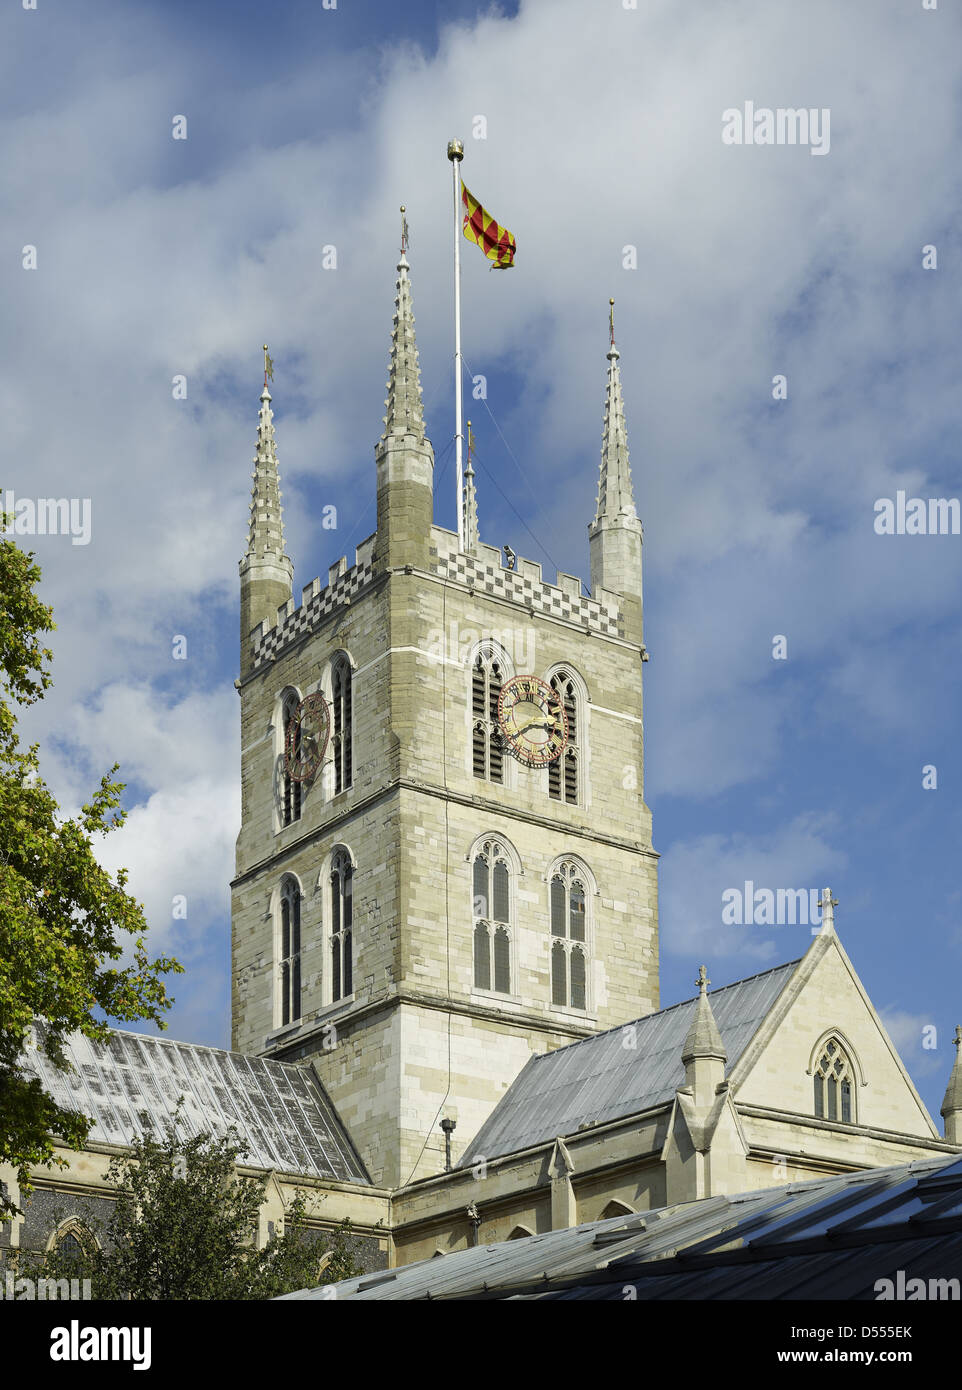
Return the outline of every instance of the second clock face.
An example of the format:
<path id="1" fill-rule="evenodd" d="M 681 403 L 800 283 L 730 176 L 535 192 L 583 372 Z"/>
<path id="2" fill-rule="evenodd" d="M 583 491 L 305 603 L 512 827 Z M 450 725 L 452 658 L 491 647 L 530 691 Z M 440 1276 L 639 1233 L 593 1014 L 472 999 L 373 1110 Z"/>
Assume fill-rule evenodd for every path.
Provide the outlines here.
<path id="1" fill-rule="evenodd" d="M 568 739 L 567 718 L 560 698 L 550 685 L 534 676 L 520 675 L 508 680 L 501 689 L 498 704 L 498 720 L 501 733 L 509 752 L 526 766 L 543 767 L 556 760 L 563 751 Z"/>
<path id="2" fill-rule="evenodd" d="M 313 777 L 321 763 L 327 746 L 330 729 L 330 710 L 321 692 L 316 692 L 305 697 L 299 704 L 287 727 L 285 742 L 285 767 L 288 774 L 294 781 L 306 781 Z"/>

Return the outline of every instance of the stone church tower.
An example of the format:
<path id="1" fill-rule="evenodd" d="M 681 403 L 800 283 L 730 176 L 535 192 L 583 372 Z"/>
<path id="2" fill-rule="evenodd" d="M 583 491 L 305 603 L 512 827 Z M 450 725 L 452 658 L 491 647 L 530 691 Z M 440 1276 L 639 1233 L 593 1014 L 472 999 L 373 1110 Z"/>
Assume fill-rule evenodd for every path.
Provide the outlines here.
<path id="1" fill-rule="evenodd" d="M 443 1170 L 447 1139 L 455 1162 L 529 1058 L 658 1009 L 657 865 L 643 783 L 641 526 L 634 509 L 617 349 L 610 345 L 598 500 L 590 534 L 591 598 L 574 575 L 545 583 L 538 563 L 519 558 L 507 569 L 498 547 L 480 542 L 470 454 L 463 503 L 465 541 L 433 522 L 433 449 L 425 433 L 408 261 L 402 251 L 398 272 L 384 430 L 376 447 L 377 531 L 358 546 L 352 566 L 342 557 L 293 604 L 291 560 L 285 555 L 270 392 L 262 392 L 247 552 L 241 562 L 242 819 L 232 888 L 233 1048 L 314 1067 L 376 1183 L 393 1187 Z M 534 675 L 554 689 L 567 714 L 569 738 L 562 758 L 544 768 L 512 758 L 498 728 L 498 694 L 514 675 Z M 285 770 L 284 733 L 300 701 L 319 690 L 331 714 L 324 761 L 308 780 L 293 782 Z"/>

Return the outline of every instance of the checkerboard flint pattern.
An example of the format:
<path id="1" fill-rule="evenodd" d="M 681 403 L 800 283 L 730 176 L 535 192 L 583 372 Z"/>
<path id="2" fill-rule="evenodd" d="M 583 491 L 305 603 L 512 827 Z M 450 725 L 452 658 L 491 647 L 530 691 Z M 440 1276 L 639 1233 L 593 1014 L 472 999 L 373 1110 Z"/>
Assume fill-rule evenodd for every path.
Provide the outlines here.
<path id="1" fill-rule="evenodd" d="M 347 598 L 353 599 L 371 580 L 372 566 L 369 560 L 354 566 L 338 578 L 268 631 L 254 646 L 254 663 L 255 667 L 275 659 L 282 649 L 314 629 L 318 623 Z"/>
<path id="2" fill-rule="evenodd" d="M 579 624 L 589 630 L 616 637 L 622 635 L 617 615 L 592 599 L 572 596 L 553 586 L 538 582 L 517 572 L 487 565 L 472 556 L 457 553 L 438 557 L 437 572 L 445 577 L 473 585 L 486 593 L 512 600 L 546 614 Z"/>
<path id="3" fill-rule="evenodd" d="M 555 586 L 537 582 L 516 572 L 487 565 L 471 556 L 456 553 L 437 558 L 436 569 L 441 576 L 474 586 L 490 594 L 506 598 L 546 614 L 576 623 L 589 630 L 615 637 L 622 635 L 618 615 L 590 598 L 571 596 Z M 347 598 L 354 598 L 371 581 L 372 568 L 370 559 L 354 566 L 267 632 L 254 646 L 254 667 L 274 660 L 285 647 L 312 631 L 318 623 Z"/>

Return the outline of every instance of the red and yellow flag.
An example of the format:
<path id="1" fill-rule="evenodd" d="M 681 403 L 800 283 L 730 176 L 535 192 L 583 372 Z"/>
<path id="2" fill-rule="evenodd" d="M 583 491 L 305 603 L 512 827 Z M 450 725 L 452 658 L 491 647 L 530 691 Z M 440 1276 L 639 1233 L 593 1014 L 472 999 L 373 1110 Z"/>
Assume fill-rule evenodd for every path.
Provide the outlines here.
<path id="1" fill-rule="evenodd" d="M 487 258 L 493 262 L 493 268 L 504 269 L 513 267 L 516 250 L 515 238 L 507 229 L 497 223 L 461 181 L 462 203 L 464 208 L 463 231 L 465 238 L 479 246 Z"/>

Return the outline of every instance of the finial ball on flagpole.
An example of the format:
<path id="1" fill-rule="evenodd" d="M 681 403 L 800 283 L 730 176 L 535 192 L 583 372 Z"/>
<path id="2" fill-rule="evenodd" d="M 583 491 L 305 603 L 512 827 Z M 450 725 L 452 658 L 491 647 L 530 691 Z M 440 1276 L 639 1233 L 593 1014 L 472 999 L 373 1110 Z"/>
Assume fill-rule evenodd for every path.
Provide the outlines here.
<path id="1" fill-rule="evenodd" d="M 447 148 L 447 155 L 450 161 L 458 160 L 459 161 L 463 159 L 464 148 L 463 142 L 457 139 L 453 139 L 449 141 Z"/>

